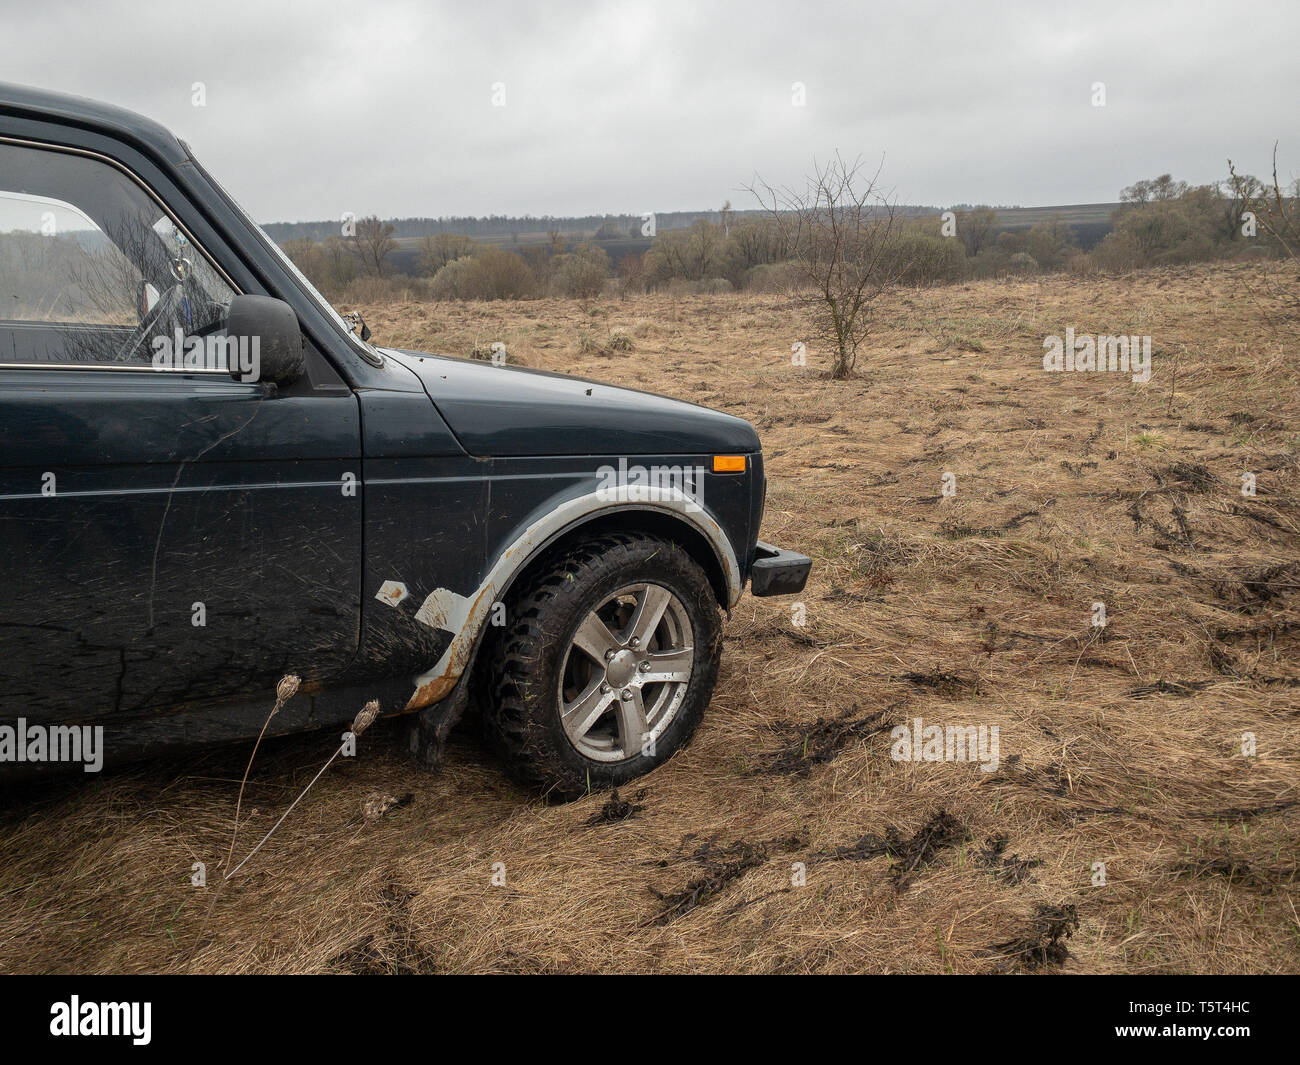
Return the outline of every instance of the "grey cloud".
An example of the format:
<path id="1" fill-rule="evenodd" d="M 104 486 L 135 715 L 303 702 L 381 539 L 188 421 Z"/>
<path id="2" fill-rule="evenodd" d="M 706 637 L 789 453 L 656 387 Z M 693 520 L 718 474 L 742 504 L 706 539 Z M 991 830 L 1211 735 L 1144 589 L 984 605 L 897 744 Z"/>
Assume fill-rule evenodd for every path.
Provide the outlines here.
<path id="1" fill-rule="evenodd" d="M 1064 203 L 1115 199 L 1121 186 L 1165 170 L 1194 183 L 1220 178 L 1229 155 L 1250 170 L 1263 172 L 1274 140 L 1282 140 L 1283 160 L 1300 159 L 1294 116 L 1300 70 L 1293 57 L 1300 7 L 1283 1 L 1241 4 L 979 2 L 886 4 L 808 2 L 488 3 L 327 2 L 283 7 L 260 0 L 196 0 L 182 7 L 153 0 L 85 6 L 0 2 L 6 33 L 0 43 L 0 78 L 98 98 L 135 109 L 171 126 L 256 217 L 269 221 L 341 215 L 564 214 L 700 208 L 730 198 L 737 207 L 754 206 L 740 189 L 757 172 L 775 183 L 796 181 L 816 153 L 885 157 L 884 182 L 905 202 Z M 191 84 L 205 82 L 207 107 L 191 107 Z M 1094 81 L 1106 83 L 1107 107 L 1089 103 Z M 492 83 L 505 82 L 507 107 L 491 106 Z M 807 85 L 807 107 L 791 106 L 793 82 Z"/>

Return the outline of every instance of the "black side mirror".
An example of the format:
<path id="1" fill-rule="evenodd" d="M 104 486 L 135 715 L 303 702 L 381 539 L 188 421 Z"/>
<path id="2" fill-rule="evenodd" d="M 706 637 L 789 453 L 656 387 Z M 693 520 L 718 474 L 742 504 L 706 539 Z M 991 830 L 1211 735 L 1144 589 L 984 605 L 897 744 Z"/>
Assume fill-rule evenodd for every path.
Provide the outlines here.
<path id="1" fill-rule="evenodd" d="M 304 373 L 305 357 L 300 324 L 293 309 L 283 300 L 257 295 L 237 295 L 231 300 L 226 317 L 226 330 L 228 362 L 232 375 L 244 381 L 264 380 L 282 384 L 291 383 Z"/>

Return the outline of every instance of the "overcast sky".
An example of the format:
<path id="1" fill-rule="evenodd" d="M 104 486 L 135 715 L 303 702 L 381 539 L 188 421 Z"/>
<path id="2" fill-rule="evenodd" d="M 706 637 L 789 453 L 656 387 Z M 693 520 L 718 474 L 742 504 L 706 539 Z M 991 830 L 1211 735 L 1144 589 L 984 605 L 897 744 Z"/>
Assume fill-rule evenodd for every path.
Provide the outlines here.
<path id="1" fill-rule="evenodd" d="M 1023 0 L 879 3 L 796 0 L 499 3 L 489 0 L 278 3 L 273 0 L 135 0 L 95 4 L 0 0 L 0 79 L 92 97 L 137 110 L 169 126 L 259 221 L 337 218 L 345 211 L 383 216 L 612 213 L 757 206 L 741 189 L 757 172 L 777 184 L 801 178 L 814 155 L 884 156 L 883 180 L 903 202 L 1041 205 L 1115 200 L 1122 185 L 1164 172 L 1198 184 L 1225 176 L 1227 156 L 1254 173 L 1266 170 L 1275 139 L 1286 175 L 1300 171 L 1300 4 L 1293 0 L 1046 3 Z M 193 83 L 203 82 L 206 106 L 193 106 Z M 1105 106 L 1093 106 L 1097 82 L 1104 83 Z"/>

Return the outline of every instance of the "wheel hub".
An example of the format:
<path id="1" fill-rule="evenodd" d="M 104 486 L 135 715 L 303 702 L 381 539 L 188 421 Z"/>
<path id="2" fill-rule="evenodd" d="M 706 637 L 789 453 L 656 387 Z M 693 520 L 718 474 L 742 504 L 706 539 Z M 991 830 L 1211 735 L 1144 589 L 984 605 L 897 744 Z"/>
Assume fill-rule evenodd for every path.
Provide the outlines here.
<path id="1" fill-rule="evenodd" d="M 611 660 L 606 664 L 606 680 L 613 687 L 622 688 L 637 676 L 638 660 L 635 652 L 626 648 L 617 652 Z"/>

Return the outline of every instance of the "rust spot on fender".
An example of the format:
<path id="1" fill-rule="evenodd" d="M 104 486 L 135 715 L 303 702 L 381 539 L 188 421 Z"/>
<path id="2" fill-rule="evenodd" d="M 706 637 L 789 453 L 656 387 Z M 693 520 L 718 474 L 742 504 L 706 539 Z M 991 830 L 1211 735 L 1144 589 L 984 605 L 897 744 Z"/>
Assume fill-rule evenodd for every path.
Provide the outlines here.
<path id="1" fill-rule="evenodd" d="M 490 585 L 481 590 L 466 615 L 465 627 L 460 633 L 454 634 L 452 645 L 456 650 L 443 673 L 426 681 L 418 686 L 404 708 L 403 713 L 417 710 L 446 698 L 459 680 L 473 646 L 473 640 L 465 638 L 467 633 L 477 633 L 481 623 L 485 599 L 491 603 L 494 599 L 495 588 Z"/>
<path id="2" fill-rule="evenodd" d="M 455 676 L 444 675 L 422 685 L 417 688 L 404 708 L 403 712 L 410 712 L 439 701 L 448 695 L 459 678 Z"/>

